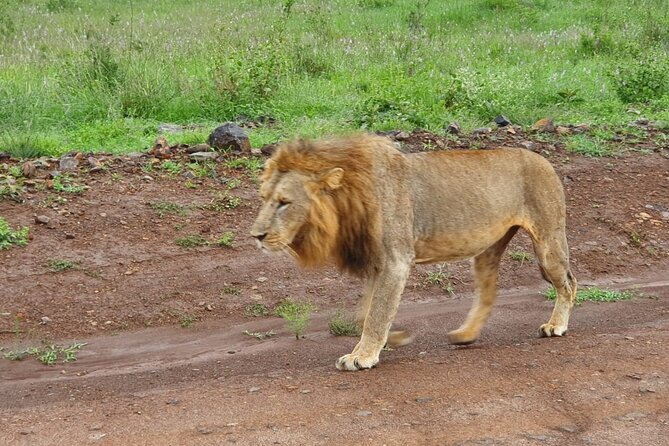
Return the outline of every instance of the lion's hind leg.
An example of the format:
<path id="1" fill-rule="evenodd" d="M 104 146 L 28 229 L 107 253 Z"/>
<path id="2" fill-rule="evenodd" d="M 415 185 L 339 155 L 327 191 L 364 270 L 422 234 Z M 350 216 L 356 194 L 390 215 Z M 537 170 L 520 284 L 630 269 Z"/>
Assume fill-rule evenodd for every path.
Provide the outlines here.
<path id="1" fill-rule="evenodd" d="M 448 333 L 448 342 L 452 344 L 461 345 L 472 343 L 478 338 L 480 331 L 489 316 L 496 297 L 499 266 L 501 258 L 508 244 L 519 228 L 515 226 L 510 228 L 503 237 L 483 252 L 474 258 L 473 270 L 476 286 L 476 297 L 473 305 L 464 323 L 457 329 Z"/>
<path id="2" fill-rule="evenodd" d="M 541 268 L 542 274 L 554 287 L 556 291 L 556 302 L 550 320 L 539 328 L 540 335 L 544 337 L 561 336 L 567 332 L 569 319 L 575 300 L 577 288 L 577 283 L 569 269 L 568 249 L 565 235 L 563 230 L 558 230 L 556 234 L 550 234 L 543 238 L 533 237 L 536 256 Z"/>

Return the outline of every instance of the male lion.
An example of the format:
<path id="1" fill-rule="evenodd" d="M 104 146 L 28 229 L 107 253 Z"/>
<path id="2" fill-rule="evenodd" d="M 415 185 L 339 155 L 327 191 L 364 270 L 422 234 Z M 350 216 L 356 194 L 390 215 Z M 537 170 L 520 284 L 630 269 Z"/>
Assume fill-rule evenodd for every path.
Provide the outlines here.
<path id="1" fill-rule="evenodd" d="M 338 268 L 363 278 L 365 284 L 361 308 L 362 336 L 352 353 L 338 359 L 335 366 L 341 370 L 369 369 L 378 363 L 380 352 L 389 338 L 389 333 L 409 271 L 414 264 L 472 258 L 477 294 L 474 304 L 461 327 L 447 334 L 451 344 L 468 344 L 476 340 L 495 300 L 499 263 L 506 246 L 520 227 L 530 234 L 543 276 L 557 289 L 557 300 L 550 320 L 539 328 L 541 336 L 562 336 L 566 331 L 576 292 L 576 281 L 570 272 L 565 227 L 565 199 L 560 181 L 549 162 L 539 155 L 523 149 L 448 151 L 404 155 L 386 138 L 368 135 L 320 141 L 299 140 L 281 145 L 265 165 L 260 193 L 264 201 L 251 231 L 262 250 L 290 252 L 304 266 L 320 266 L 332 259 Z"/>

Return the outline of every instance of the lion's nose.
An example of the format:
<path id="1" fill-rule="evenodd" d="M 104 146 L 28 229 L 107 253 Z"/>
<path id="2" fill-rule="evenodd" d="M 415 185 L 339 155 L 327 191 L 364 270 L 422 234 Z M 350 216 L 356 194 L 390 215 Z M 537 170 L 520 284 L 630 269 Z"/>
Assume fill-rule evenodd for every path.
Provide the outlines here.
<path id="1" fill-rule="evenodd" d="M 267 235 L 267 233 L 253 233 L 255 234 L 251 234 L 259 241 L 263 241 L 264 239 Z"/>

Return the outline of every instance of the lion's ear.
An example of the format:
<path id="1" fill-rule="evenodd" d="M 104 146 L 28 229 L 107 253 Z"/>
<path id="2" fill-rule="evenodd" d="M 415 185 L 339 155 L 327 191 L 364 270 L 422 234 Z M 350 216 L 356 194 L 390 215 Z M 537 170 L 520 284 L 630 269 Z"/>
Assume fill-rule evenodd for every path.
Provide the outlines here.
<path id="1" fill-rule="evenodd" d="M 341 187 L 344 174 L 344 170 L 341 168 L 334 168 L 330 170 L 320 178 L 322 184 L 328 188 L 332 190 L 336 189 Z"/>
<path id="2" fill-rule="evenodd" d="M 263 172 L 260 178 L 261 181 L 264 182 L 268 180 L 276 169 L 276 163 L 273 159 L 268 159 L 265 163 Z"/>

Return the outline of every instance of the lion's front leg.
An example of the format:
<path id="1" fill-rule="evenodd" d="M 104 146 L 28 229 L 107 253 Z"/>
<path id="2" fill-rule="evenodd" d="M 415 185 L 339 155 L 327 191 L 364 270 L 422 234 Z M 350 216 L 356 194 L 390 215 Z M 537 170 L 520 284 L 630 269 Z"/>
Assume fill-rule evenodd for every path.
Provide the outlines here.
<path id="1" fill-rule="evenodd" d="M 411 261 L 402 261 L 398 260 L 388 264 L 377 276 L 372 279 L 373 283 L 367 284 L 365 291 L 371 291 L 370 296 L 363 296 L 363 310 L 367 307 L 361 339 L 352 352 L 339 358 L 336 363 L 336 367 L 340 370 L 354 371 L 374 367 L 378 362 L 380 353 L 386 343 L 390 327 L 396 314 L 402 292 L 410 270 Z M 365 299 L 369 299 L 368 304 Z"/>

